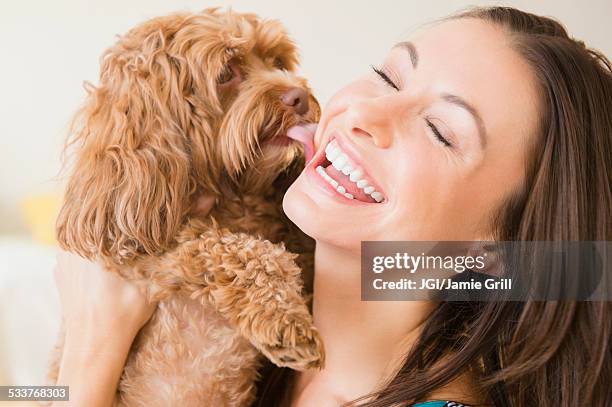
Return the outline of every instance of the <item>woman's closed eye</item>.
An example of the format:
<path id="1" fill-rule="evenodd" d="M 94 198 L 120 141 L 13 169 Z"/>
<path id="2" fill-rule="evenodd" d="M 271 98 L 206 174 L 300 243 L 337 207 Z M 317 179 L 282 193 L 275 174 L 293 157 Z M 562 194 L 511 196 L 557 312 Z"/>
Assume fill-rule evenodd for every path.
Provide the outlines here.
<path id="1" fill-rule="evenodd" d="M 437 140 L 446 147 L 453 147 L 453 145 L 443 136 L 439 130 L 430 120 L 426 119 L 425 120 L 427 125 L 430 129 Z"/>
<path id="2" fill-rule="evenodd" d="M 385 68 L 378 68 L 374 66 L 370 66 L 373 70 L 378 76 L 386 85 L 391 87 L 398 91 L 400 90 L 399 86 L 391 79 L 389 74 L 385 72 Z"/>

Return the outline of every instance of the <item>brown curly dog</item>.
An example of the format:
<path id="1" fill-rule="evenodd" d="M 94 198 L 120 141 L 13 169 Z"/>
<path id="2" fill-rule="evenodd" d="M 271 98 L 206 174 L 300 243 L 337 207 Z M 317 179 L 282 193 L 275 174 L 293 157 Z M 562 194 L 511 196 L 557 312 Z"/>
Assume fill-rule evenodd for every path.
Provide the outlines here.
<path id="1" fill-rule="evenodd" d="M 295 75 L 297 52 L 279 22 L 261 20 L 254 15 L 211 9 L 196 14 L 178 14 L 152 19 L 131 30 L 102 55 L 99 86 L 87 85 L 88 99 L 76 117 L 67 146 L 74 159 L 57 225 L 57 237 L 62 248 L 102 262 L 108 269 L 143 285 L 152 299 L 160 302 L 157 311 L 136 338 L 119 384 L 115 406 L 247 406 L 253 401 L 261 353 L 277 365 L 300 369 L 321 367 L 325 352 L 302 294 L 301 266 L 311 269 L 313 244 L 282 215 L 281 196 L 304 165 L 303 146 L 285 136 L 290 127 L 318 121 L 320 110 L 304 79 Z M 194 204 L 200 196 L 214 197 L 215 203 L 208 217 L 194 216 Z M 61 336 L 51 364 L 50 378 L 55 381 L 63 344 Z"/>

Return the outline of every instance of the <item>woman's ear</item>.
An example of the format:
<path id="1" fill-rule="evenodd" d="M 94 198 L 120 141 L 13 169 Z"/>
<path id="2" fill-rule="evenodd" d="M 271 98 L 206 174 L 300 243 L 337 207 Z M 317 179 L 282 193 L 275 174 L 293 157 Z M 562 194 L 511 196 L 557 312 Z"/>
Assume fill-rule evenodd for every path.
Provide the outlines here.
<path id="1" fill-rule="evenodd" d="M 492 240 L 484 240 L 482 241 L 474 241 L 469 247 L 467 255 L 475 259 L 478 266 L 474 271 L 485 274 L 498 277 L 502 277 L 502 251 L 503 243 L 501 246 L 499 243 Z"/>
<path id="2" fill-rule="evenodd" d="M 161 33 L 153 32 L 131 48 L 125 39 L 104 54 L 99 86 L 87 85 L 88 97 L 85 105 L 76 116 L 67 149 L 74 159 L 57 225 L 57 237 L 61 247 L 89 258 L 100 255 L 111 258 L 115 263 L 123 263 L 141 255 L 151 255 L 167 249 L 182 223 L 189 206 L 190 195 L 195 188 L 190 172 L 190 157 L 187 137 L 184 131 L 190 116 L 181 102 L 181 90 L 169 80 L 175 73 L 168 71 L 172 66 L 160 50 L 165 44 Z"/>

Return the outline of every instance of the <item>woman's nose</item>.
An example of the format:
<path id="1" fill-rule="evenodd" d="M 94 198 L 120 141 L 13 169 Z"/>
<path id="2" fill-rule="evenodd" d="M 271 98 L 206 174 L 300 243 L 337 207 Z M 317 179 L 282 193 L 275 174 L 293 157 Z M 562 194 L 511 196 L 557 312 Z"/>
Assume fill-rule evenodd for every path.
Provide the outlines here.
<path id="1" fill-rule="evenodd" d="M 385 104 L 378 103 L 374 103 L 368 100 L 353 102 L 346 111 L 346 130 L 349 131 L 351 136 L 362 138 L 369 138 L 378 148 L 387 148 L 391 146 L 393 134 L 393 119 L 388 108 L 385 108 Z"/>

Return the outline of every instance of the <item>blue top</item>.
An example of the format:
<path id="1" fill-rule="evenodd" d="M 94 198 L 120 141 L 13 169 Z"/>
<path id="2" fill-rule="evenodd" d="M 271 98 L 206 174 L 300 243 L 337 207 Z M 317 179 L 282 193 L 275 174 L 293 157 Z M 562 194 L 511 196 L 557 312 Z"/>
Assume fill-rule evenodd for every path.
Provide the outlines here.
<path id="1" fill-rule="evenodd" d="M 427 401 L 429 402 L 418 403 L 413 405 L 413 407 L 465 407 L 463 404 L 451 401 Z"/>

